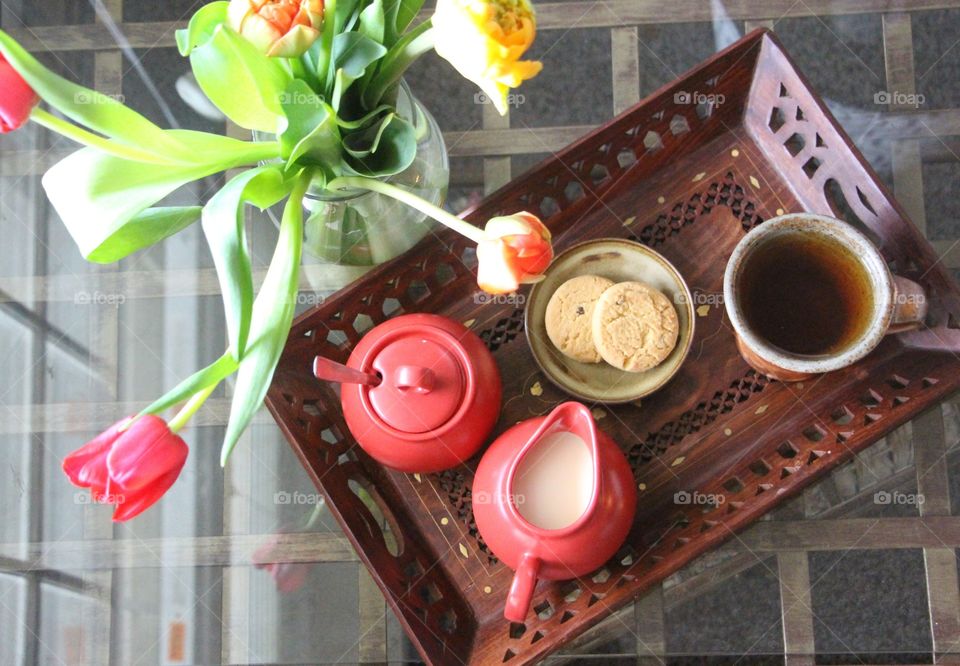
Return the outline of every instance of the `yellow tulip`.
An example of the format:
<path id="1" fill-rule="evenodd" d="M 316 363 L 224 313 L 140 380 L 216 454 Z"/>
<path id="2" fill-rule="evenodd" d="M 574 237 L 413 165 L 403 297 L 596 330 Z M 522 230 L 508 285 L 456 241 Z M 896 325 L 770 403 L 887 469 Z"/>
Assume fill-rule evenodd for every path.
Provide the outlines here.
<path id="1" fill-rule="evenodd" d="M 524 81 L 537 75 L 543 67 L 541 62 L 519 60 L 535 39 L 535 15 L 529 0 L 439 0 L 432 19 L 435 49 L 438 54 L 449 62 L 466 78 L 478 85 L 487 95 L 502 115 L 507 112 L 509 89 L 517 87 Z"/>
<path id="2" fill-rule="evenodd" d="M 324 0 L 231 0 L 227 12 L 227 25 L 245 38 L 265 54 L 272 57 L 296 58 L 305 53 L 320 35 L 324 12 Z"/>

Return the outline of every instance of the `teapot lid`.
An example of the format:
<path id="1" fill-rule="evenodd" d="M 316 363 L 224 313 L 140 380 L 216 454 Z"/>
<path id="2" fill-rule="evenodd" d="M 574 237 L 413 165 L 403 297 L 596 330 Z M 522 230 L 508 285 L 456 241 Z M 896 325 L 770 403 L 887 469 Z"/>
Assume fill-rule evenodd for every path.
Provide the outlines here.
<path id="1" fill-rule="evenodd" d="M 454 349 L 448 347 L 458 344 L 452 337 L 431 326 L 412 326 L 396 332 L 400 334 L 383 347 L 372 360 L 371 366 L 383 379 L 378 386 L 367 389 L 371 407 L 385 423 L 400 431 L 413 434 L 433 431 L 448 422 L 461 407 L 465 391 L 464 371 Z"/>

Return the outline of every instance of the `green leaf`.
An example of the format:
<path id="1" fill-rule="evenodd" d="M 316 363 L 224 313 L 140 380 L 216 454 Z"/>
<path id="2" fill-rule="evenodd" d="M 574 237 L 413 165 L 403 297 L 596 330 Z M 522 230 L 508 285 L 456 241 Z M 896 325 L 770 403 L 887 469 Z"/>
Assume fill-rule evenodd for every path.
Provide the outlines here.
<path id="1" fill-rule="evenodd" d="M 302 81 L 294 79 L 288 87 L 284 96 L 283 110 L 287 119 L 287 127 L 280 136 L 281 150 L 287 161 L 287 169 L 299 163 L 322 167 L 328 172 L 341 161 L 341 141 L 336 114 L 331 107 L 327 104 Z"/>
<path id="2" fill-rule="evenodd" d="M 371 65 L 388 53 L 385 48 L 365 35 L 358 32 L 350 32 L 336 35 L 333 41 L 333 63 L 336 74 L 335 84 L 332 98 L 333 108 L 339 113 L 341 100 L 355 80 L 360 79 Z"/>
<path id="3" fill-rule="evenodd" d="M 335 172 L 336 166 L 340 164 L 342 159 L 342 154 L 340 134 L 335 121 L 336 117 L 332 110 L 327 107 L 327 114 L 323 120 L 316 125 L 314 129 L 297 144 L 290 153 L 289 159 L 291 163 L 301 163 L 318 167 L 322 169 L 325 175 L 329 175 Z"/>
<path id="4" fill-rule="evenodd" d="M 91 261 L 114 261 L 159 239 L 158 229 L 165 225 L 184 228 L 166 216 L 149 217 L 147 227 L 141 227 L 141 213 L 181 186 L 217 170 L 210 167 L 162 165 L 129 161 L 114 157 L 92 148 L 84 148 L 59 161 L 43 175 L 42 183 L 50 201 L 60 216 L 84 257 Z"/>
<path id="5" fill-rule="evenodd" d="M 386 48 L 365 35 L 355 32 L 337 34 L 333 41 L 333 60 L 335 69 L 343 69 L 346 76 L 353 80 L 361 77 L 367 67 L 387 53 Z"/>
<path id="6" fill-rule="evenodd" d="M 190 55 L 191 51 L 198 46 L 206 42 L 211 38 L 216 27 L 224 23 L 226 19 L 229 2 L 225 1 L 218 1 L 205 5 L 194 14 L 189 23 L 187 29 L 176 30 L 176 40 L 180 54 L 185 57 Z"/>
<path id="7" fill-rule="evenodd" d="M 139 213 L 119 226 L 92 251 L 85 257 L 92 262 L 106 264 L 115 262 L 135 252 L 150 246 L 166 238 L 175 234 L 200 220 L 202 207 L 198 206 L 186 206 L 184 207 L 165 207 L 149 208 Z"/>
<path id="8" fill-rule="evenodd" d="M 254 305 L 249 343 L 238 372 L 229 420 L 221 454 L 221 466 L 225 463 L 237 442 L 265 397 L 290 330 L 295 309 L 303 235 L 303 215 L 302 200 L 310 180 L 308 173 L 302 173 L 286 205 L 280 228 L 280 234 L 270 266 Z"/>
<path id="9" fill-rule="evenodd" d="M 290 187 L 285 183 L 281 169 L 276 166 L 265 166 L 244 172 L 230 180 L 203 208 L 202 227 L 213 257 L 221 289 L 231 350 L 236 359 L 241 359 L 245 350 L 252 315 L 253 295 L 252 269 L 247 247 L 243 204 L 250 202 L 262 210 L 276 203 L 288 194 Z"/>
<path id="10" fill-rule="evenodd" d="M 214 384 L 218 383 L 237 370 L 239 364 L 228 351 L 216 361 L 183 381 L 163 396 L 141 411 L 138 416 L 150 414 L 157 414 L 175 405 L 188 399 L 198 392 Z"/>
<path id="11" fill-rule="evenodd" d="M 383 135 L 389 125 L 397 115 L 391 112 L 385 116 L 377 123 L 361 131 L 352 133 L 345 138 L 343 142 L 344 148 L 348 154 L 359 159 L 365 158 L 376 151 Z"/>
<path id="12" fill-rule="evenodd" d="M 336 113 L 340 113 L 341 102 L 344 91 L 349 85 L 348 80 L 343 69 L 338 69 L 336 72 L 333 92 L 331 98 L 332 105 Z"/>
<path id="13" fill-rule="evenodd" d="M 416 135 L 412 124 L 392 114 L 388 122 L 369 128 L 358 134 L 366 134 L 363 139 L 354 139 L 352 135 L 343 141 L 348 154 L 345 165 L 356 174 L 371 177 L 387 176 L 402 172 L 412 163 L 416 155 Z M 366 149 L 368 154 L 363 155 Z"/>
<path id="14" fill-rule="evenodd" d="M 382 44 L 385 36 L 385 15 L 384 11 L 383 0 L 374 0 L 360 13 L 359 20 L 359 32 L 365 35 L 378 44 Z"/>
<path id="15" fill-rule="evenodd" d="M 337 0 L 334 10 L 334 34 L 342 34 L 351 31 L 358 17 L 358 6 L 361 0 Z M 329 4 L 326 9 L 329 11 Z"/>
<path id="16" fill-rule="evenodd" d="M 74 83 L 48 70 L 6 33 L 0 30 L 0 53 L 44 101 L 73 120 L 97 132 L 131 146 L 173 161 L 188 162 L 195 160 L 192 149 L 139 114 L 112 98 Z"/>
<path id="17" fill-rule="evenodd" d="M 420 11 L 424 3 L 424 0 L 400 0 L 395 23 L 397 36 L 402 34 L 415 18 Z"/>
<path id="18" fill-rule="evenodd" d="M 217 134 L 187 130 L 162 130 L 191 148 L 192 154 L 190 163 L 195 164 L 225 165 L 221 169 L 273 159 L 280 156 L 279 145 L 276 141 L 249 142 Z"/>
<path id="19" fill-rule="evenodd" d="M 50 201 L 60 216 L 83 256 L 91 261 L 102 262 L 116 261 L 177 231 L 200 218 L 192 208 L 148 210 L 162 199 L 185 184 L 223 170 L 253 163 L 266 157 L 264 149 L 276 144 L 254 144 L 197 132 L 174 130 L 168 131 L 175 139 L 188 141 L 196 151 L 195 159 L 207 158 L 207 163 L 172 165 L 139 162 L 118 158 L 93 148 L 84 148 L 68 156 L 49 169 L 41 181 Z"/>
<path id="20" fill-rule="evenodd" d="M 215 105 L 236 124 L 244 128 L 273 133 L 278 132 L 278 124 L 282 116 L 281 97 L 292 77 L 277 59 L 270 58 L 256 50 L 254 46 L 224 25 L 215 27 L 212 37 L 205 43 L 192 50 L 190 57 L 192 69 L 200 87 Z"/>
<path id="21" fill-rule="evenodd" d="M 363 100 L 368 107 L 372 107 L 383 100 L 387 92 L 393 88 L 403 75 L 406 70 L 426 52 L 434 48 L 434 40 L 431 30 L 433 20 L 427 19 L 401 36 L 396 42 L 391 45 L 389 51 L 378 65 L 375 75 L 366 82 L 363 91 Z"/>
<path id="22" fill-rule="evenodd" d="M 424 4 L 424 0 L 385 0 L 386 26 L 385 43 L 389 48 L 398 41 L 406 29 L 415 18 Z"/>
<path id="23" fill-rule="evenodd" d="M 352 130 L 360 129 L 369 124 L 379 116 L 385 112 L 389 111 L 394 107 L 384 104 L 377 107 L 359 119 L 353 120 L 346 120 L 339 117 L 336 118 L 337 125 L 343 129 Z"/>

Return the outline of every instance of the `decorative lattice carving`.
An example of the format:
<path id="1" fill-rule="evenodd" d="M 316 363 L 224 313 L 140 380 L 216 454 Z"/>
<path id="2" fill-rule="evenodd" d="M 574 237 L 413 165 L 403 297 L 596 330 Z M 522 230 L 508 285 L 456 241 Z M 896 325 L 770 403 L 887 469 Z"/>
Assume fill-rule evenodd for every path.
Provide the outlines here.
<path id="1" fill-rule="evenodd" d="M 960 296 L 935 257 L 829 118 L 771 38 L 756 34 L 503 188 L 466 215 L 475 224 L 523 209 L 541 215 L 559 240 L 569 231 L 579 239 L 626 235 L 656 248 L 715 291 L 721 281 L 724 256 L 741 234 L 779 210 L 812 210 L 858 222 L 877 239 L 893 269 L 921 277 L 937 307 L 930 310 L 937 329 L 886 342 L 858 368 L 829 375 L 798 411 L 792 390 L 747 371 L 717 310 L 698 316 L 697 352 L 671 384 L 641 406 L 608 407 L 600 425 L 625 446 L 642 490 L 637 522 L 622 551 L 599 571 L 579 580 L 539 586 L 532 613 L 523 624 L 508 624 L 495 612 L 508 587 L 511 573 L 491 554 L 477 534 L 471 507 L 471 462 L 454 471 L 413 477 L 387 471 L 365 456 L 343 422 L 336 390 L 313 379 L 309 363 L 317 353 L 342 361 L 367 329 L 403 312 L 429 311 L 472 323 L 515 385 L 536 374 L 535 364 L 517 338 L 523 333 L 523 314 L 514 303 L 480 303 L 475 297 L 475 252 L 463 238 L 441 230 L 396 261 L 380 267 L 296 321 L 267 402 L 337 517 L 428 659 L 437 663 L 527 663 L 536 661 L 822 474 L 960 385 L 960 362 L 949 350 L 960 346 Z M 565 398 L 544 384 L 537 395 L 522 392 L 506 402 L 499 431 Z M 668 192 L 672 205 L 636 232 L 609 215 L 608 210 L 639 210 Z M 724 502 L 679 506 L 672 498 L 679 489 L 724 497 Z M 730 211 L 741 227 L 727 219 L 697 234 L 697 220 L 720 207 Z M 724 104 L 689 104 L 680 99 L 683 90 L 723 96 Z M 745 164 L 765 172 L 743 183 Z M 628 436 L 627 420 L 647 436 Z M 689 174 L 724 174 L 701 182 Z M 700 254 L 692 258 L 682 253 L 692 245 Z"/>

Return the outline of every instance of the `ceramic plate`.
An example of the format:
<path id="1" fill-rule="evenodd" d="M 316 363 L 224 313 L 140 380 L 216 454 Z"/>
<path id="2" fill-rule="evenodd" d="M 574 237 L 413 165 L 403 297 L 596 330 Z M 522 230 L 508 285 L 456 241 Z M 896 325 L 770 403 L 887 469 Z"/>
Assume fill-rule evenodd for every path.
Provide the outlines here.
<path id="1" fill-rule="evenodd" d="M 691 295 L 688 286 L 672 264 L 658 253 L 639 243 L 620 239 L 600 239 L 575 245 L 556 257 L 547 272 L 545 279 L 532 288 L 526 307 L 526 332 L 530 347 L 536 362 L 551 381 L 563 390 L 583 400 L 618 403 L 635 401 L 659 389 L 677 372 L 687 355 L 693 339 L 694 315 Z M 638 373 L 625 372 L 603 362 L 595 364 L 582 363 L 566 357 L 553 346 L 547 335 L 545 325 L 545 311 L 550 298 L 558 287 L 571 278 L 589 274 L 601 276 L 616 282 L 641 281 L 663 292 L 676 307 L 679 323 L 679 334 L 676 348 L 661 364 L 647 371 Z"/>

